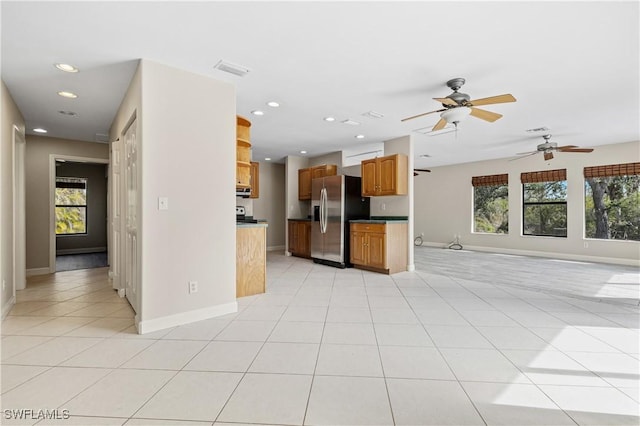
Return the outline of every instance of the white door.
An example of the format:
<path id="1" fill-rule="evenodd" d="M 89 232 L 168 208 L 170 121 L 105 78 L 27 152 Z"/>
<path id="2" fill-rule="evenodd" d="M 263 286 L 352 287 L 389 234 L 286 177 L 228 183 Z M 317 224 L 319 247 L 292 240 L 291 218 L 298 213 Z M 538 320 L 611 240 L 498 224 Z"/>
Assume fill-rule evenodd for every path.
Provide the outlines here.
<path id="1" fill-rule="evenodd" d="M 125 180 L 126 194 L 126 210 L 125 263 L 124 267 L 125 271 L 125 293 L 127 298 L 134 310 L 138 313 L 139 282 L 138 247 L 137 239 L 138 221 L 137 214 L 138 198 L 137 143 L 136 134 L 137 120 L 134 120 L 124 134 L 124 146 L 126 162 Z"/>
<path id="2" fill-rule="evenodd" d="M 121 248 L 122 224 L 122 174 L 122 140 L 117 140 L 111 144 L 110 157 L 110 174 L 109 178 L 110 198 L 110 212 L 111 240 L 109 245 L 110 269 L 110 274 L 112 278 L 112 284 L 113 288 L 118 290 L 123 289 L 121 268 L 122 252 Z"/>

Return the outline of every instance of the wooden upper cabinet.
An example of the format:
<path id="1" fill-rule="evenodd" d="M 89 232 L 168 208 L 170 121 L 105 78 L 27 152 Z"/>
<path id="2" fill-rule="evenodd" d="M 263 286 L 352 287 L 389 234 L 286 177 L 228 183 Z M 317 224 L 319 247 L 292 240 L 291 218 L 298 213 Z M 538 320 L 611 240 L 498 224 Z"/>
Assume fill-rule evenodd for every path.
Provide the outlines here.
<path id="1" fill-rule="evenodd" d="M 298 178 L 299 200 L 311 200 L 311 187 L 312 179 L 328 176 L 332 176 L 337 174 L 337 165 L 320 165 L 309 168 L 299 169 L 298 174 Z"/>
<path id="2" fill-rule="evenodd" d="M 311 200 L 311 180 L 312 182 L 311 173 L 311 169 L 308 168 L 304 169 L 298 169 L 298 182 L 299 200 Z"/>
<path id="3" fill-rule="evenodd" d="M 408 190 L 408 159 L 406 155 L 400 154 L 393 155 L 362 161 L 361 165 L 362 187 L 362 196 L 406 195 Z"/>
<path id="4" fill-rule="evenodd" d="M 251 191 L 250 198 L 259 198 L 259 162 L 251 162 L 250 173 L 250 183 Z"/>
<path id="5" fill-rule="evenodd" d="M 236 137 L 236 188 L 248 188 L 251 184 L 251 154 L 250 131 L 251 122 L 242 117 L 237 116 Z"/>

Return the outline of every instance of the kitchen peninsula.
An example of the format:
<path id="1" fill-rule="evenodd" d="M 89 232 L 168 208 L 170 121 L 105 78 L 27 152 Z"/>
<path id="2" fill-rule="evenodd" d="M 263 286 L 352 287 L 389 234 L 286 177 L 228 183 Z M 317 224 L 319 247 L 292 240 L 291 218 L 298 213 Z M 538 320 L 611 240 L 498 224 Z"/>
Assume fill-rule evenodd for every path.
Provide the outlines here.
<path id="1" fill-rule="evenodd" d="M 264 222 L 253 223 L 247 222 L 236 222 L 236 297 L 242 297 L 262 293 L 266 291 L 266 231 L 268 224 Z"/>

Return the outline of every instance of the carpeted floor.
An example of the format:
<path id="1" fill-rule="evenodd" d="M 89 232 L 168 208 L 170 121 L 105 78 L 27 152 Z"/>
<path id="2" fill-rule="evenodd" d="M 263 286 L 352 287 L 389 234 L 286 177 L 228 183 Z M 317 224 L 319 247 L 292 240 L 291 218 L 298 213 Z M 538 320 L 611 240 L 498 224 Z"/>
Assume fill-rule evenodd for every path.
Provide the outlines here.
<path id="1" fill-rule="evenodd" d="M 98 268 L 108 266 L 108 257 L 107 252 L 102 252 L 98 253 L 77 254 L 65 255 L 60 255 L 56 257 L 56 272 L 84 269 Z"/>

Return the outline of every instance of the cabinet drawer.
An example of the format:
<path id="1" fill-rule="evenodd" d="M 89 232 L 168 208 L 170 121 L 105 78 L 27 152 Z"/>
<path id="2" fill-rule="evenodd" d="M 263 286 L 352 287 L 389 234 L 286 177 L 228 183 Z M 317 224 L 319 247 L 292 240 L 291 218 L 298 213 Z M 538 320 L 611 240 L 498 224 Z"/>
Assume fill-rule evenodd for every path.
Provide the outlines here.
<path id="1" fill-rule="evenodd" d="M 351 228 L 350 228 L 352 232 L 374 232 L 385 233 L 386 225 L 384 224 L 379 224 L 357 223 L 351 223 Z"/>

